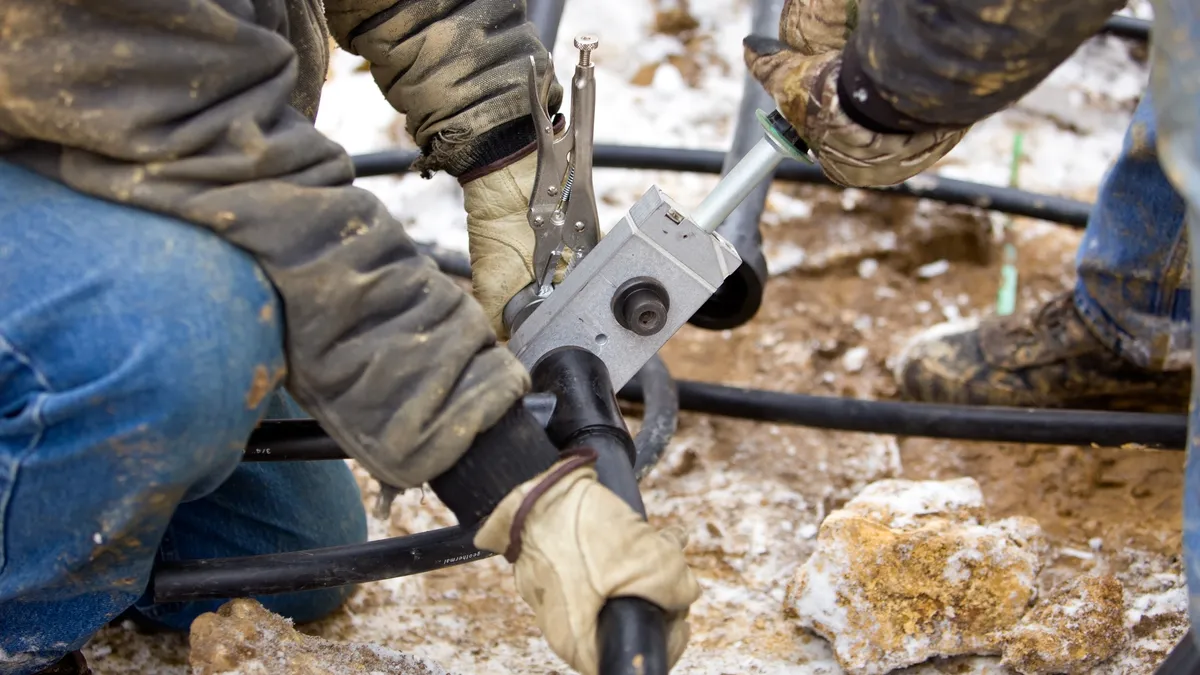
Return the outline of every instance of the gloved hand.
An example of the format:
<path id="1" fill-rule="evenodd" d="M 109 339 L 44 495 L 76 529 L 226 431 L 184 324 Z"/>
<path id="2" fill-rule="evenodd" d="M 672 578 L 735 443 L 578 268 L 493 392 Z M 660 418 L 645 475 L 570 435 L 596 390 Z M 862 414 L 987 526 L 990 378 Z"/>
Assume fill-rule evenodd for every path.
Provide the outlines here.
<path id="1" fill-rule="evenodd" d="M 782 13 L 780 35 L 783 41 L 755 36 L 744 39 L 744 59 L 749 70 L 774 98 L 779 109 L 818 158 L 827 178 L 841 185 L 851 187 L 887 186 L 900 183 L 928 168 L 952 149 L 968 130 L 958 129 L 911 134 L 886 134 L 870 130 L 852 121 L 842 108 L 837 89 L 843 49 L 855 25 L 858 13 L 858 0 L 786 0 Z"/>
<path id="2" fill-rule="evenodd" d="M 527 219 L 529 200 L 537 170 L 537 152 L 532 152 L 516 162 L 466 182 L 463 186 L 472 270 L 473 294 L 485 310 L 500 340 L 508 339 L 508 331 L 503 327 L 502 315 L 505 305 L 521 289 L 534 281 L 533 256 L 535 237 Z M 556 271 L 555 283 L 561 282 L 569 252 Z"/>
<path id="3" fill-rule="evenodd" d="M 680 659 L 689 638 L 688 609 L 700 596 L 700 589 L 684 559 L 680 538 L 657 532 L 608 489 L 602 486 L 584 457 L 576 456 L 562 460 L 549 470 L 519 486 L 498 505 L 473 540 L 478 548 L 502 554 L 513 563 L 518 592 L 535 612 L 538 625 L 551 648 L 572 667 L 584 675 L 598 674 L 597 627 L 599 612 L 609 597 L 634 596 L 649 600 L 665 610 L 668 618 L 668 656 L 671 667 Z"/>
<path id="4" fill-rule="evenodd" d="M 533 152 L 516 162 L 463 184 L 472 271 L 473 294 L 483 307 L 500 339 L 507 339 L 507 331 L 503 328 L 502 315 L 504 307 L 516 292 L 534 280 L 532 261 L 535 235 L 526 218 L 532 186 L 536 177 L 537 153 Z"/>

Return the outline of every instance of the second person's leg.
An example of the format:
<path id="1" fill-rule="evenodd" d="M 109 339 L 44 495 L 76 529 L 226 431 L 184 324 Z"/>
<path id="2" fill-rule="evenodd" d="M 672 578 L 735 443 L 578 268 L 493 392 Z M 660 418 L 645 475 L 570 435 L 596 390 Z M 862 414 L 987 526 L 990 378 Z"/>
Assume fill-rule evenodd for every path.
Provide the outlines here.
<path id="1" fill-rule="evenodd" d="M 1126 134 L 1121 155 L 1105 177 L 1077 255 L 1078 280 L 1074 288 L 1032 312 L 1008 317 L 990 317 L 974 325 L 937 327 L 913 341 L 898 363 L 897 377 L 902 395 L 915 400 L 959 404 L 1184 410 L 1190 386 L 1190 286 L 1187 273 L 1183 202 L 1163 173 L 1156 148 L 1153 102 L 1147 93 L 1138 106 Z"/>

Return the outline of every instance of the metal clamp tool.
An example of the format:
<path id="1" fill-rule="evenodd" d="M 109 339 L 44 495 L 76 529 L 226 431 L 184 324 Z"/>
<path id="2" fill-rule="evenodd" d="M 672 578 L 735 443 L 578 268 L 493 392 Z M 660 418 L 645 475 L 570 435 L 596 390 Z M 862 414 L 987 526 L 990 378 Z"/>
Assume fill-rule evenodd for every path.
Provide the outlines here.
<path id="1" fill-rule="evenodd" d="M 571 252 L 567 270 L 573 269 L 599 242 L 599 226 L 592 179 L 593 146 L 596 92 L 591 53 L 599 44 L 595 36 L 585 35 L 576 38 L 574 43 L 580 54 L 572 82 L 571 117 L 564 133 L 556 139 L 552 122 L 547 113 L 544 98 L 553 79 L 553 67 L 548 69 L 545 81 L 538 87 L 532 57 L 530 61 L 529 97 L 537 133 L 538 151 L 537 172 L 528 212 L 528 220 L 535 233 L 534 257 L 536 294 L 543 298 L 550 294 L 555 273 L 568 248 Z"/>
<path id="2" fill-rule="evenodd" d="M 508 346 L 530 370 L 553 349 L 570 346 L 585 349 L 602 359 L 609 371 L 614 388 L 619 389 L 680 329 L 742 263 L 736 249 L 715 231 L 720 224 L 787 157 L 811 162 L 806 145 L 778 111 L 757 114 L 765 135 L 690 214 L 653 185 L 601 241 L 592 175 L 596 88 L 591 52 L 599 45 L 596 37 L 582 34 L 573 41 L 580 54 L 572 81 L 571 116 L 566 131 L 557 138 L 544 102 L 554 77 L 552 68 L 539 84 L 534 61 L 530 58 L 529 100 L 537 134 L 538 165 L 527 216 L 535 237 L 533 260 L 535 281 L 511 298 L 502 316 L 512 335 Z M 555 286 L 555 277 L 568 249 L 572 252 L 562 280 Z"/>

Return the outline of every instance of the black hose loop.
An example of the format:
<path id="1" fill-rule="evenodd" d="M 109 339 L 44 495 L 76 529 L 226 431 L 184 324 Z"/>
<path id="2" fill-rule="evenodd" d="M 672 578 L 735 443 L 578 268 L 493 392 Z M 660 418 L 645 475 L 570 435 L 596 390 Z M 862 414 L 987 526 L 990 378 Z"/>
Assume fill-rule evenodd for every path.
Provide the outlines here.
<path id="1" fill-rule="evenodd" d="M 639 482 L 649 473 L 658 462 L 677 429 L 680 408 L 677 384 L 670 374 L 664 361 L 657 353 L 639 372 L 633 380 L 643 391 L 643 424 L 635 439 L 635 445 L 638 449 L 634 470 L 635 476 Z"/>
<path id="2" fill-rule="evenodd" d="M 396 537 L 359 544 L 302 551 L 232 558 L 163 562 L 156 568 L 150 584 L 155 602 L 180 602 L 203 599 L 223 599 L 320 589 L 418 574 L 483 559 L 494 555 L 473 547 L 473 532 L 453 526 L 402 537 Z M 662 361 L 656 356 L 632 380 L 652 396 L 645 406 L 643 427 L 635 439 L 636 454 L 635 475 L 639 482 L 659 460 L 677 427 L 679 404 L 674 382 Z M 346 457 L 339 447 L 328 437 L 320 434 L 319 427 L 313 420 L 292 420 L 263 423 L 247 444 L 243 461 L 303 461 Z"/>

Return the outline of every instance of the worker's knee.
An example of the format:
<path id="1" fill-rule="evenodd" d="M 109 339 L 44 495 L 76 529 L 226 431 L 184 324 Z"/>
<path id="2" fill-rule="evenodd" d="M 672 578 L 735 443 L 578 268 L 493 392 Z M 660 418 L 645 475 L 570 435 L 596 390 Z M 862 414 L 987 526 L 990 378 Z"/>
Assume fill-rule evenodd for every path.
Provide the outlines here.
<path id="1" fill-rule="evenodd" d="M 137 389 L 121 391 L 139 398 L 157 414 L 153 422 L 166 438 L 200 438 L 214 456 L 239 456 L 242 443 L 266 408 L 271 395 L 286 374 L 280 311 L 273 288 L 255 262 L 245 253 L 203 231 L 169 222 L 158 228 L 162 260 L 116 279 L 111 290 L 116 306 L 136 309 L 125 320 L 112 322 L 107 332 L 115 347 L 107 353 L 110 374 L 130 368 L 130 385 Z"/>
<path id="2" fill-rule="evenodd" d="M 0 410 L 37 409 L 28 431 L 32 439 L 53 428 L 78 440 L 89 438 L 95 444 L 121 445 L 123 438 L 155 439 L 172 450 L 161 455 L 160 469 L 200 470 L 217 474 L 205 488 L 210 491 L 238 464 L 241 446 L 285 374 L 281 312 L 273 287 L 250 256 L 206 230 L 156 214 L 98 200 L 11 170 L 2 177 L 11 189 L 0 195 L 0 235 L 23 254 L 1 277 L 8 296 L 0 300 L 0 344 L 12 353 L 20 387 L 6 388 Z"/>
<path id="3" fill-rule="evenodd" d="M 0 162 L 0 375 L 0 603 L 22 603 L 22 611 L 0 611 L 0 651 L 44 660 L 84 643 L 92 632 L 142 594 L 161 538 L 179 504 L 213 491 L 239 466 L 242 447 L 284 371 L 281 314 L 273 288 L 250 256 L 208 232 L 180 221 L 94 199 Z M 30 643 L 29 635 L 44 639 L 52 648 Z M 56 599 L 35 605 L 35 597 Z"/>

